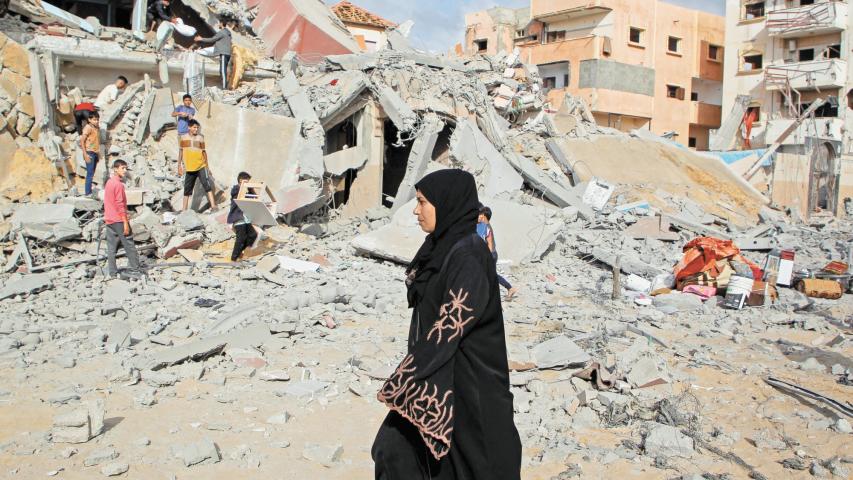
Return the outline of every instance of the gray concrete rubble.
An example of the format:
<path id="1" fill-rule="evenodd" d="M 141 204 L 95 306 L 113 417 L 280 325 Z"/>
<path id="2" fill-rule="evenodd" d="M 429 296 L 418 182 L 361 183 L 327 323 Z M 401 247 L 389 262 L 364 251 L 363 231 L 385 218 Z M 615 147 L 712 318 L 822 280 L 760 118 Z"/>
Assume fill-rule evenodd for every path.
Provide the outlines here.
<path id="1" fill-rule="evenodd" d="M 490 206 L 494 212 L 492 223 L 496 231 L 515 232 L 525 232 L 525 235 L 506 235 L 500 238 L 500 258 L 515 266 L 537 260 L 546 252 L 557 239 L 563 219 L 558 210 L 543 206 L 522 205 L 504 200 L 481 198 L 482 204 Z M 423 240 L 424 235 L 411 213 L 414 207 L 414 200 L 395 211 L 391 222 L 374 231 L 356 237 L 351 241 L 354 248 L 361 253 L 401 263 L 409 263 Z"/>
<path id="2" fill-rule="evenodd" d="M 596 123 L 596 101 L 546 90 L 539 68 L 520 50 L 462 57 L 424 52 L 409 37 L 410 21 L 378 33 L 377 52 L 361 53 L 347 27 L 320 0 L 186 0 L 172 3 L 186 25 L 209 37 L 220 18 L 239 18 L 232 65 L 246 69 L 234 88 L 219 88 L 218 59 L 183 50 L 192 40 L 176 31 L 161 44 L 145 27 L 146 2 L 134 0 L 130 30 L 71 14 L 45 2 L 12 0 L 14 14 L 0 17 L 0 196 L 0 410 L 0 458 L 10 477 L 235 478 L 369 478 L 375 473 L 368 446 L 389 409 L 374 399 L 406 354 L 412 310 L 407 305 L 404 267 L 425 239 L 413 211 L 416 183 L 431 172 L 456 167 L 474 175 L 480 201 L 491 208 L 498 273 L 516 289 L 499 288 L 514 418 L 523 448 L 522 478 L 612 478 L 616 473 L 652 478 L 790 478 L 807 474 L 849 477 L 850 422 L 839 417 L 853 379 L 850 275 L 825 272 L 853 262 L 851 211 L 802 220 L 766 202 L 721 163 L 644 130 L 629 134 Z M 792 273 L 823 278 L 845 290 L 840 299 L 812 298 L 790 286 L 753 284 L 749 306 L 732 310 L 723 287 L 686 289 L 674 277 L 686 244 L 700 235 L 732 240 L 744 257 L 766 272 L 783 249 L 794 253 Z M 126 185 L 131 235 L 141 258 L 141 272 L 130 272 L 120 249 L 118 278 L 107 278 L 103 204 L 104 181 L 115 158 L 129 163 Z M 199 182 L 185 210 L 174 108 L 189 89 L 205 141 L 217 208 L 213 210 Z M 83 196 L 85 167 L 73 118 L 73 106 L 93 98 L 120 73 L 131 78 L 128 87 L 102 110 L 102 150 L 91 196 Z M 255 190 L 236 201 L 255 226 L 235 229 L 228 221 L 232 189 L 242 171 L 250 172 Z M 509 34 L 527 30 L 531 13 L 498 7 L 487 12 Z M 259 238 L 232 262 L 236 230 L 255 229 Z M 313 35 L 330 35 L 338 46 L 321 53 Z M 736 111 L 721 133 L 731 137 Z"/>

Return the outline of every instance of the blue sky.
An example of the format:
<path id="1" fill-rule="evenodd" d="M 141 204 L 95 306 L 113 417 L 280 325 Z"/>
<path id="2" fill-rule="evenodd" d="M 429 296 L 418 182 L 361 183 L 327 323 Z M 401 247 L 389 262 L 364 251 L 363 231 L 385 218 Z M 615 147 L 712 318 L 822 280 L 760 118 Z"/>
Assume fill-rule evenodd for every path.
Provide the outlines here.
<path id="1" fill-rule="evenodd" d="M 446 51 L 462 41 L 464 36 L 464 13 L 487 9 L 498 5 L 517 8 L 529 5 L 529 0 L 374 0 L 350 0 L 351 2 L 387 19 L 399 23 L 410 19 L 415 22 L 410 39 L 414 47 L 423 50 Z M 724 11 L 724 0 L 663 0 L 672 3 L 703 10 L 722 15 Z M 336 4 L 338 0 L 324 0 L 330 5 Z M 634 0 L 638 2 L 645 2 L 648 0 Z"/>

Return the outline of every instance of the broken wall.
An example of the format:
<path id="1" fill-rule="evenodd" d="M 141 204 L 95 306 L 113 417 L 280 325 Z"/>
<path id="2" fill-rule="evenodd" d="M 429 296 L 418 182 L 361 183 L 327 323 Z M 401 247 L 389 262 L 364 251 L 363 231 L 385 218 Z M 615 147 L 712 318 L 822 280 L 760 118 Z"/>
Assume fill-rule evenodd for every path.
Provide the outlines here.
<path id="1" fill-rule="evenodd" d="M 213 176 L 223 185 L 233 186 L 240 171 L 248 171 L 255 181 L 264 182 L 274 191 L 296 183 L 299 178 L 299 169 L 298 156 L 292 153 L 302 144 L 299 122 L 292 118 L 222 104 L 209 101 L 198 105 L 196 118 L 201 124 L 206 143 L 209 163 Z"/>
<path id="2" fill-rule="evenodd" d="M 9 159 L 13 150 L 14 137 L 28 137 L 32 139 L 38 139 L 39 128 L 35 126 L 36 111 L 30 79 L 29 55 L 26 49 L 21 45 L 0 32 L 0 152 L 1 160 Z"/>

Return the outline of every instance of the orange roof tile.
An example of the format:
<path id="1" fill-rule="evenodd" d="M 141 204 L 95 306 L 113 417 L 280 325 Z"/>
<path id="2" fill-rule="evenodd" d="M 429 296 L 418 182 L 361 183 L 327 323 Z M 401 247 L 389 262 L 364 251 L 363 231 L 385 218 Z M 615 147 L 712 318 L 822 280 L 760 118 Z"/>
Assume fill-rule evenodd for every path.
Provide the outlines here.
<path id="1" fill-rule="evenodd" d="M 351 23 L 379 27 L 388 28 L 396 26 L 396 24 L 355 5 L 348 1 L 344 0 L 330 8 L 344 23 Z"/>

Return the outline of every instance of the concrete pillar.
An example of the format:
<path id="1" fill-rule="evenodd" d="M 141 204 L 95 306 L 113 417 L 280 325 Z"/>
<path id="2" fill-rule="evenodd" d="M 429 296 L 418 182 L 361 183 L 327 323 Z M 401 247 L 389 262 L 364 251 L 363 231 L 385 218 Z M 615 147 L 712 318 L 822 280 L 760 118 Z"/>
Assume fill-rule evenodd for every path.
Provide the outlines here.
<path id="1" fill-rule="evenodd" d="M 367 156 L 367 161 L 364 167 L 359 172 L 351 187 L 349 199 L 343 210 L 344 215 L 349 217 L 362 215 L 368 210 L 382 205 L 382 188 L 384 156 L 384 120 L 376 103 L 372 100 L 365 107 L 357 121 L 358 147 L 366 150 Z"/>

